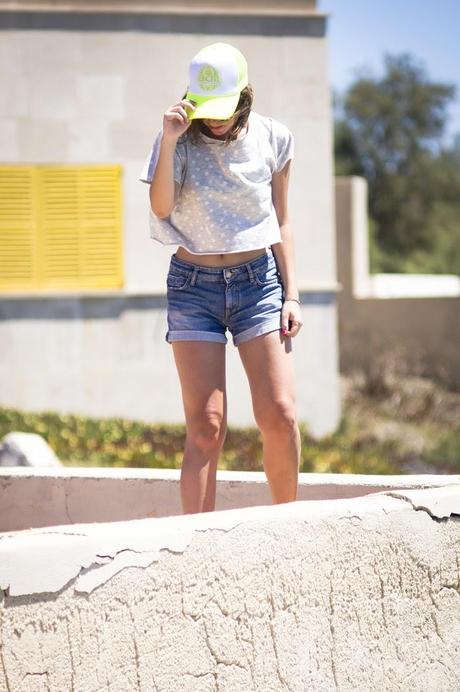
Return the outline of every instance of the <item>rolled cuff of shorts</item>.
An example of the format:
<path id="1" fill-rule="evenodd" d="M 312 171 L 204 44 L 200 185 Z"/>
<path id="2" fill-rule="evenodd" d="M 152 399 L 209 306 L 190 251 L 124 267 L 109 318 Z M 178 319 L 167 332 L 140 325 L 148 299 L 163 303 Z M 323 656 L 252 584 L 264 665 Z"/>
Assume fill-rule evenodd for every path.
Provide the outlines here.
<path id="1" fill-rule="evenodd" d="M 210 332 L 191 330 L 175 330 L 167 332 L 165 338 L 168 343 L 175 341 L 190 341 L 194 340 L 221 343 L 226 344 L 228 340 L 225 335 L 214 332 Z"/>
<path id="2" fill-rule="evenodd" d="M 273 331 L 281 329 L 281 324 L 280 317 L 277 317 L 276 320 L 272 320 L 268 322 L 256 325 L 238 334 L 233 338 L 233 342 L 235 346 L 257 336 Z"/>

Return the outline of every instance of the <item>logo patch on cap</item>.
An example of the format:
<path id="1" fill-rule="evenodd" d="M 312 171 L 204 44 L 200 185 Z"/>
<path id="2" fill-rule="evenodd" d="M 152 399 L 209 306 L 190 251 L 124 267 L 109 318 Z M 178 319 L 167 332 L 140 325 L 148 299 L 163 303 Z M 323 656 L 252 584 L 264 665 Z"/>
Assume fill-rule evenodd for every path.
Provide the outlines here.
<path id="1" fill-rule="evenodd" d="M 220 84 L 220 78 L 219 73 L 213 66 L 209 65 L 204 65 L 201 69 L 198 75 L 197 80 L 201 88 L 205 91 L 212 91 L 216 89 Z"/>

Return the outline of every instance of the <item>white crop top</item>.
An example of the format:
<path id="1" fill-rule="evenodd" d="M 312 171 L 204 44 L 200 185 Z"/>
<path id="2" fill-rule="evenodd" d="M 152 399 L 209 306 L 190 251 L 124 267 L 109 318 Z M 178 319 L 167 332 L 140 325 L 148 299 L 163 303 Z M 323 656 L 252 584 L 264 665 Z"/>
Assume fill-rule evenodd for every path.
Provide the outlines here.
<path id="1" fill-rule="evenodd" d="M 170 216 L 161 220 L 150 211 L 150 236 L 164 245 L 177 244 L 196 254 L 217 253 L 231 253 L 266 247 L 281 241 L 280 230 L 272 200 L 271 182 L 273 173 L 281 171 L 288 160 L 293 158 L 294 148 L 293 135 L 286 126 L 272 118 L 263 116 L 251 110 L 247 130 L 242 132 L 237 139 L 226 146 L 224 142 L 201 134 L 202 139 L 197 145 L 191 144 L 186 133 L 177 140 L 174 157 L 174 179 L 181 185 L 180 194 Z M 151 183 L 159 155 L 162 133 L 160 129 L 141 173 L 140 180 L 146 183 Z"/>

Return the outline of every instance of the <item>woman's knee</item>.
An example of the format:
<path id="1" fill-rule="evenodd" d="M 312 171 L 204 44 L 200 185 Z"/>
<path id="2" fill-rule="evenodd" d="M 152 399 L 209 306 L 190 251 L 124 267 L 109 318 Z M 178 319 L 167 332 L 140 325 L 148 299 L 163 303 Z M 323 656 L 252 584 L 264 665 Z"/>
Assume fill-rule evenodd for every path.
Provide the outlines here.
<path id="1" fill-rule="evenodd" d="M 298 430 L 298 424 L 296 411 L 295 401 L 291 399 L 279 399 L 268 402 L 263 406 L 255 414 L 257 424 L 262 433 L 273 434 L 279 434 L 288 433 Z"/>
<path id="2" fill-rule="evenodd" d="M 226 432 L 226 421 L 222 412 L 218 411 L 207 411 L 195 416 L 187 422 L 187 443 L 192 445 L 204 451 L 207 451 L 218 448 L 223 444 Z"/>

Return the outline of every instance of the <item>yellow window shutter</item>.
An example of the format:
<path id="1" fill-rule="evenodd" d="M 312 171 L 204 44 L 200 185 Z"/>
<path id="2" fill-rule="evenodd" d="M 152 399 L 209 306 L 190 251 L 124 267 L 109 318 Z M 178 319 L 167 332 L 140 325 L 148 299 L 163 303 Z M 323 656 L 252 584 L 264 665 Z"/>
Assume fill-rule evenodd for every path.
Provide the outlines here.
<path id="1" fill-rule="evenodd" d="M 37 275 L 37 221 L 38 221 L 36 192 L 36 169 L 31 166 L 0 166 L 0 289 L 21 289 L 32 288 L 36 285 Z"/>
<path id="2" fill-rule="evenodd" d="M 68 165 L 39 165 L 31 167 L 15 167 L 29 170 L 31 178 L 31 214 L 28 218 L 27 232 L 31 247 L 31 279 L 14 284 L 8 272 L 0 271 L 0 286 L 3 290 L 26 289 L 58 290 L 99 289 L 118 288 L 123 285 L 122 262 L 121 166 L 108 165 L 76 166 Z M 26 197 L 26 186 L 23 182 L 23 191 L 16 194 L 16 198 Z M 9 234 L 16 236 L 10 220 Z M 0 241 L 3 248 L 3 232 Z M 14 200 L 10 205 L 14 209 Z"/>

